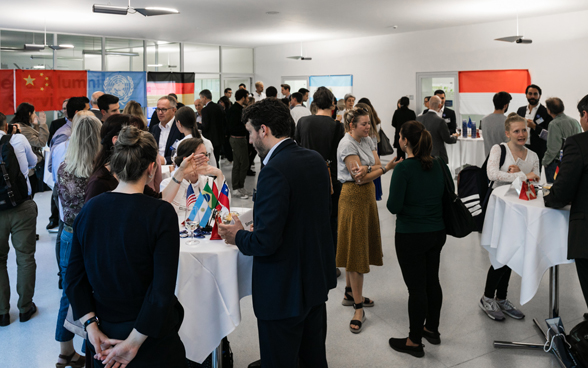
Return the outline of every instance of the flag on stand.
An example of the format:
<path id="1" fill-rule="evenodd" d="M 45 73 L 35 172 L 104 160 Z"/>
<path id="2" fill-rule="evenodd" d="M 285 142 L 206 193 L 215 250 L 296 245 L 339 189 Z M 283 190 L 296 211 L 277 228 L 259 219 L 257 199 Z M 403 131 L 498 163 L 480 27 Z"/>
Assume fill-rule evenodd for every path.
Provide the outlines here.
<path id="1" fill-rule="evenodd" d="M 216 207 L 217 212 L 221 217 L 229 214 L 230 210 L 229 197 L 228 199 L 229 190 L 226 181 L 224 181 L 221 191 L 219 193 L 215 183 L 213 183 L 213 193 L 218 197 L 218 203 Z M 218 240 L 222 239 L 218 234 L 218 224 L 215 220 L 211 236 L 211 240 Z"/>
<path id="2" fill-rule="evenodd" d="M 43 70 L 25 70 L 19 69 L 15 71 L 15 88 L 16 106 L 24 102 L 30 103 L 35 107 L 36 111 L 42 111 L 61 110 L 63 101 L 64 100 L 71 97 L 79 97 L 87 95 L 87 71 L 65 71 Z"/>
<path id="3" fill-rule="evenodd" d="M 196 202 L 196 197 L 193 188 L 191 184 L 189 184 L 186 195 L 186 207 L 190 207 L 192 205 Z"/>
<path id="4" fill-rule="evenodd" d="M 211 210 L 208 206 L 208 203 L 204 195 L 200 193 L 190 214 L 188 219 L 192 221 L 197 221 L 201 227 L 206 227 L 210 219 L 211 214 Z"/>
<path id="5" fill-rule="evenodd" d="M 119 98 L 120 109 L 123 109 L 130 100 L 136 101 L 143 107 L 147 107 L 146 88 L 146 72 L 98 72 L 88 71 L 88 78 L 87 94 L 89 99 L 94 92 L 99 91 L 113 95 Z"/>
<path id="6" fill-rule="evenodd" d="M 14 114 L 15 110 L 14 101 L 14 70 L 10 69 L 11 70 L 0 70 L 0 111 L 6 115 L 10 115 Z"/>

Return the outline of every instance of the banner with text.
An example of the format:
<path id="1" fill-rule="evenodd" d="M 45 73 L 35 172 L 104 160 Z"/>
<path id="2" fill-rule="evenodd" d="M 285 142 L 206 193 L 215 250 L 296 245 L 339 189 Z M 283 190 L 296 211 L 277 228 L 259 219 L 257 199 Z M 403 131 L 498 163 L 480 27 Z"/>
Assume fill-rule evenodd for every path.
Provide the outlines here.
<path id="1" fill-rule="evenodd" d="M 99 91 L 119 97 L 119 105 L 122 110 L 129 101 L 133 100 L 139 103 L 143 107 L 147 107 L 146 88 L 146 72 L 98 72 L 88 71 L 88 77 L 87 94 L 89 99 L 94 92 Z"/>
<path id="2" fill-rule="evenodd" d="M 15 70 L 15 82 L 16 106 L 23 102 L 27 102 L 33 105 L 36 111 L 42 111 L 61 110 L 63 101 L 68 98 L 86 96 L 87 88 L 87 71 L 65 71 L 43 70 L 20 70 Z"/>

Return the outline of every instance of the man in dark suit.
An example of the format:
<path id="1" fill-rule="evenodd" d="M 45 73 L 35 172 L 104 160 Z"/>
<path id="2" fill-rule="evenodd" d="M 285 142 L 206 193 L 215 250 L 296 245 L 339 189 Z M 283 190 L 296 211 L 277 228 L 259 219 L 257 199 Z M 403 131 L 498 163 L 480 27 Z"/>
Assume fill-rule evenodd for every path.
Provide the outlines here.
<path id="1" fill-rule="evenodd" d="M 584 132 L 570 137 L 566 139 L 562 160 L 559 167 L 559 172 L 549 194 L 544 197 L 546 207 L 561 208 L 571 203 L 568 240 L 568 259 L 574 259 L 580 283 L 585 300 L 588 307 L 588 247 L 585 242 L 588 237 L 588 183 L 588 94 L 578 104 L 578 108 L 581 118 L 580 122 Z"/>
<path id="2" fill-rule="evenodd" d="M 159 154 L 160 155 L 165 158 L 165 164 L 172 164 L 172 147 L 176 141 L 184 138 L 184 134 L 180 132 L 175 123 L 176 101 L 173 97 L 165 96 L 158 99 L 156 112 L 160 123 L 150 125 L 150 131 L 158 144 Z"/>
<path id="3" fill-rule="evenodd" d="M 434 95 L 440 98 L 441 102 L 441 107 L 440 114 L 441 118 L 445 121 L 449 129 L 449 132 L 452 134 L 456 133 L 457 126 L 456 117 L 455 111 L 449 108 L 445 107 L 445 92 L 442 90 L 436 90 Z"/>
<path id="4" fill-rule="evenodd" d="M 199 92 L 200 99 L 203 106 L 202 111 L 202 134 L 213 143 L 214 153 L 217 164 L 220 162 L 220 155 L 222 147 L 224 143 L 226 132 L 226 120 L 224 111 L 220 106 L 212 101 L 212 95 L 210 90 L 206 89 Z"/>
<path id="5" fill-rule="evenodd" d="M 458 133 L 450 134 L 448 126 L 445 120 L 440 117 L 438 112 L 441 110 L 441 99 L 437 96 L 432 96 L 429 101 L 429 110 L 427 113 L 417 117 L 416 120 L 422 123 L 430 133 L 432 137 L 433 146 L 431 154 L 433 156 L 437 156 L 442 158 L 446 164 L 449 162 L 447 152 L 444 143 L 453 144 L 457 142 Z"/>
<path id="6" fill-rule="evenodd" d="M 542 92 L 539 86 L 532 84 L 526 88 L 526 97 L 530 105 L 521 107 L 517 110 L 517 114 L 527 120 L 527 130 L 529 133 L 526 147 L 536 153 L 541 163 L 547 147 L 546 142 L 548 126 L 553 118 L 548 113 L 546 108 L 541 104 L 539 102 Z M 542 165 L 540 165 L 540 170 L 542 169 Z"/>
<path id="7" fill-rule="evenodd" d="M 90 110 L 98 119 L 102 121 L 102 114 L 98 106 L 98 98 L 105 94 L 101 91 L 95 91 L 91 96 L 91 101 L 90 99 L 91 104 L 91 108 Z"/>
<path id="8" fill-rule="evenodd" d="M 234 225 L 219 225 L 219 234 L 230 244 L 236 244 L 244 254 L 254 256 L 252 283 L 253 306 L 258 322 L 258 326 L 262 367 L 296 368 L 299 364 L 316 368 L 327 367 L 325 347 L 326 333 L 326 302 L 329 290 L 336 286 L 335 261 L 330 228 L 325 226 L 329 221 L 330 185 L 328 172 L 324 160 L 319 153 L 300 147 L 290 138 L 294 129 L 294 122 L 287 107 L 279 100 L 270 98 L 255 103 L 244 110 L 243 117 L 252 142 L 265 164 L 258 177 L 257 192 L 254 196 L 254 231 L 245 231 L 238 219 Z"/>

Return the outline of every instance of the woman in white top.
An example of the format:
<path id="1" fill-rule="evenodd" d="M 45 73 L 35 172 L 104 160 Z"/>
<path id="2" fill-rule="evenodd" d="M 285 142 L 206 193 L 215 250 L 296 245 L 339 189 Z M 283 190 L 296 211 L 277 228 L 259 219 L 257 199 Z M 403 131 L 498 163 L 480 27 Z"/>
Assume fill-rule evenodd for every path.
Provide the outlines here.
<path id="1" fill-rule="evenodd" d="M 503 185 L 509 185 L 517 178 L 524 180 L 536 181 L 540 180 L 539 161 L 537 154 L 525 147 L 528 133 L 526 129 L 527 125 L 525 120 L 516 113 L 510 113 L 505 122 L 505 132 L 508 142 L 494 145 L 490 152 L 487 165 L 487 177 L 494 182 L 493 188 Z M 481 307 L 491 319 L 501 321 L 505 319 L 505 314 L 516 319 L 524 319 L 524 314 L 515 307 L 507 298 L 507 292 L 511 271 L 507 265 L 495 270 L 491 265 L 487 276 L 484 294 L 479 303 Z M 500 167 L 501 145 L 505 145 L 506 153 L 504 164 Z"/>
<path id="2" fill-rule="evenodd" d="M 176 111 L 175 118 L 176 125 L 179 131 L 184 134 L 185 137 L 177 143 L 176 152 L 180 143 L 187 139 L 194 138 L 198 138 L 203 140 L 205 147 L 210 159 L 209 164 L 214 167 L 218 167 L 214 153 L 214 149 L 211 141 L 202 136 L 197 128 L 195 112 L 189 106 L 184 106 Z"/>

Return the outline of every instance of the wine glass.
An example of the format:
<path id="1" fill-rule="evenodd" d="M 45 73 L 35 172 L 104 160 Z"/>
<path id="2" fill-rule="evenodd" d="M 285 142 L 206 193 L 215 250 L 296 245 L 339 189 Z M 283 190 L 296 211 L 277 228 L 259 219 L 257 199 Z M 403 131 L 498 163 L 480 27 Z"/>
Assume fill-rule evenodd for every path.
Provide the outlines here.
<path id="1" fill-rule="evenodd" d="M 355 179 L 356 183 L 359 184 L 360 182 L 360 180 L 356 177 L 360 174 L 361 170 L 359 163 L 356 161 L 351 164 L 352 168 L 352 175 Z"/>
<path id="2" fill-rule="evenodd" d="M 191 239 L 186 243 L 189 245 L 196 245 L 200 243 L 199 241 L 195 239 L 195 230 L 196 230 L 198 226 L 198 222 L 193 220 L 187 219 L 185 222 L 186 228 L 190 231 L 191 235 Z"/>

